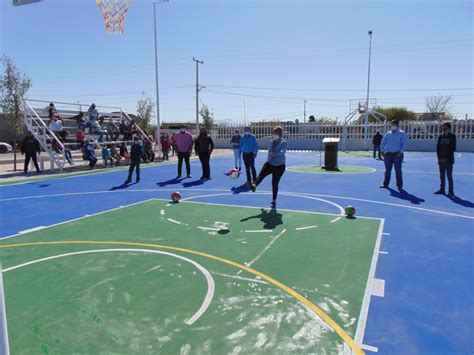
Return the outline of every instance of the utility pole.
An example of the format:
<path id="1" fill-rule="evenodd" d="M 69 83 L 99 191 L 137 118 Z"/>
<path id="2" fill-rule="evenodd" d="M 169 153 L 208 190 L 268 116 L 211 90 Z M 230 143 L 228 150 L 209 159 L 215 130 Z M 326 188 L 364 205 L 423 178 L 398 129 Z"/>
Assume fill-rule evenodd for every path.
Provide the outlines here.
<path id="1" fill-rule="evenodd" d="M 244 116 L 244 126 L 246 123 L 246 103 L 244 98 L 243 103 L 243 108 L 244 112 L 243 110 Z"/>
<path id="2" fill-rule="evenodd" d="M 304 121 L 302 122 L 306 123 L 306 106 L 307 100 L 304 100 Z"/>
<path id="3" fill-rule="evenodd" d="M 197 62 L 196 63 L 196 135 L 200 134 L 199 133 L 199 93 L 200 89 L 199 84 L 199 64 L 203 64 L 203 61 L 200 61 L 194 57 L 193 56 L 193 61 Z"/>
<path id="4" fill-rule="evenodd" d="M 364 122 L 366 124 L 368 123 L 369 109 L 369 100 L 370 80 L 371 60 L 371 49 L 372 35 L 373 31 L 371 30 L 368 31 L 369 39 L 369 49 L 368 68 L 368 76 L 367 89 L 366 106 L 366 110 Z"/>

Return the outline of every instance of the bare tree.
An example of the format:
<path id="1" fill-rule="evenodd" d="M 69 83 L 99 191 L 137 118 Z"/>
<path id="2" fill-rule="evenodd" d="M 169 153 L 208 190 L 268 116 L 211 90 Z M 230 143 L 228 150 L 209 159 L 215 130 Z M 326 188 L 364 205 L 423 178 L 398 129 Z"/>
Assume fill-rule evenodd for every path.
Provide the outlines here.
<path id="1" fill-rule="evenodd" d="M 450 106 L 452 95 L 446 96 L 439 95 L 441 96 L 431 96 L 426 99 L 426 111 L 431 115 L 430 120 L 438 120 L 444 117 L 449 117 L 450 113 L 451 105 Z"/>
<path id="2" fill-rule="evenodd" d="M 19 139 L 19 135 L 23 132 L 23 123 L 21 117 L 22 102 L 26 93 L 31 87 L 31 79 L 19 71 L 14 64 L 12 59 L 5 55 L 2 58 L 2 63 L 4 67 L 4 73 L 0 80 L 0 106 L 10 124 L 10 130 L 14 137 L 14 169 L 16 172 L 16 143 Z"/>
<path id="3" fill-rule="evenodd" d="M 137 123 L 142 130 L 146 132 L 151 128 L 151 119 L 154 113 L 154 103 L 152 99 L 148 98 L 144 98 L 144 92 L 141 98 L 137 103 L 137 112 L 136 114 L 138 118 L 138 122 Z"/>

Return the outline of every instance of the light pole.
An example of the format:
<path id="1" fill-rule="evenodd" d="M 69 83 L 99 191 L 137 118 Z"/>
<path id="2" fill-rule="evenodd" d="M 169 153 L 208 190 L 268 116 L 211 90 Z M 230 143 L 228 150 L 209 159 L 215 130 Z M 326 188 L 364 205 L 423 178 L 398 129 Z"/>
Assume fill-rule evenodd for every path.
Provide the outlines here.
<path id="1" fill-rule="evenodd" d="M 203 64 L 203 61 L 200 61 L 194 57 L 193 56 L 193 61 L 197 62 L 196 63 L 196 135 L 200 134 L 199 133 L 199 89 L 200 91 L 199 84 L 199 64 Z"/>
<path id="2" fill-rule="evenodd" d="M 246 103 L 244 98 L 243 102 L 243 106 L 244 120 L 244 126 L 246 123 Z"/>
<path id="3" fill-rule="evenodd" d="M 369 50 L 368 69 L 368 78 L 367 87 L 366 106 L 366 111 L 364 123 L 366 124 L 368 123 L 369 109 L 369 97 L 370 83 L 370 79 L 371 59 L 371 47 L 372 35 L 373 31 L 371 30 L 368 31 L 369 39 Z"/>
<path id="4" fill-rule="evenodd" d="M 154 43 L 155 65 L 155 74 L 156 96 L 156 121 L 157 127 L 155 141 L 159 152 L 160 152 L 161 144 L 160 138 L 161 136 L 161 120 L 160 115 L 159 94 L 159 90 L 158 69 L 158 65 L 157 42 L 157 32 L 156 9 L 156 5 L 163 2 L 168 2 L 168 0 L 160 0 L 158 1 L 154 1 L 153 4 L 154 28 Z"/>
<path id="5" fill-rule="evenodd" d="M 307 100 L 304 100 L 304 121 L 302 122 L 306 123 L 306 106 Z"/>

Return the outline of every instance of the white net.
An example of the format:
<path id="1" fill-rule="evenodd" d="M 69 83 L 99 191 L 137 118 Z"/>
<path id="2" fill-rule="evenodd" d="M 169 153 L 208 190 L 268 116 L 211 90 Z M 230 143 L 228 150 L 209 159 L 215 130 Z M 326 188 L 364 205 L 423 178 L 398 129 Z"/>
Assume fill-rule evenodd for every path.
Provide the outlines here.
<path id="1" fill-rule="evenodd" d="M 95 0 L 100 9 L 102 13 L 104 19 L 105 29 L 108 34 L 120 34 L 124 32 L 124 22 L 126 13 L 127 13 L 130 0 Z"/>

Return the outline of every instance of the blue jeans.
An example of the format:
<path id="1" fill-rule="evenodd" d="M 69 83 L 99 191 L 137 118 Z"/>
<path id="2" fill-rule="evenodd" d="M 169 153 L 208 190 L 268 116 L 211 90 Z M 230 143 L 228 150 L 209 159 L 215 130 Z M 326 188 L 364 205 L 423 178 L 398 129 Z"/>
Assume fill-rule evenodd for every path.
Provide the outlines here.
<path id="1" fill-rule="evenodd" d="M 384 157 L 385 171 L 385 176 L 383 184 L 387 188 L 390 182 L 392 168 L 394 165 L 396 177 L 396 183 L 398 188 L 403 188 L 402 169 L 403 153 L 397 156 L 398 153 L 391 153 L 387 152 Z"/>
<path id="2" fill-rule="evenodd" d="M 374 143 L 373 153 L 373 157 L 375 160 L 376 156 L 376 152 L 378 152 L 378 158 L 381 159 L 380 145 L 375 145 Z"/>
<path id="3" fill-rule="evenodd" d="M 234 167 L 240 169 L 241 167 L 242 157 L 239 149 L 233 149 L 235 163 Z"/>

